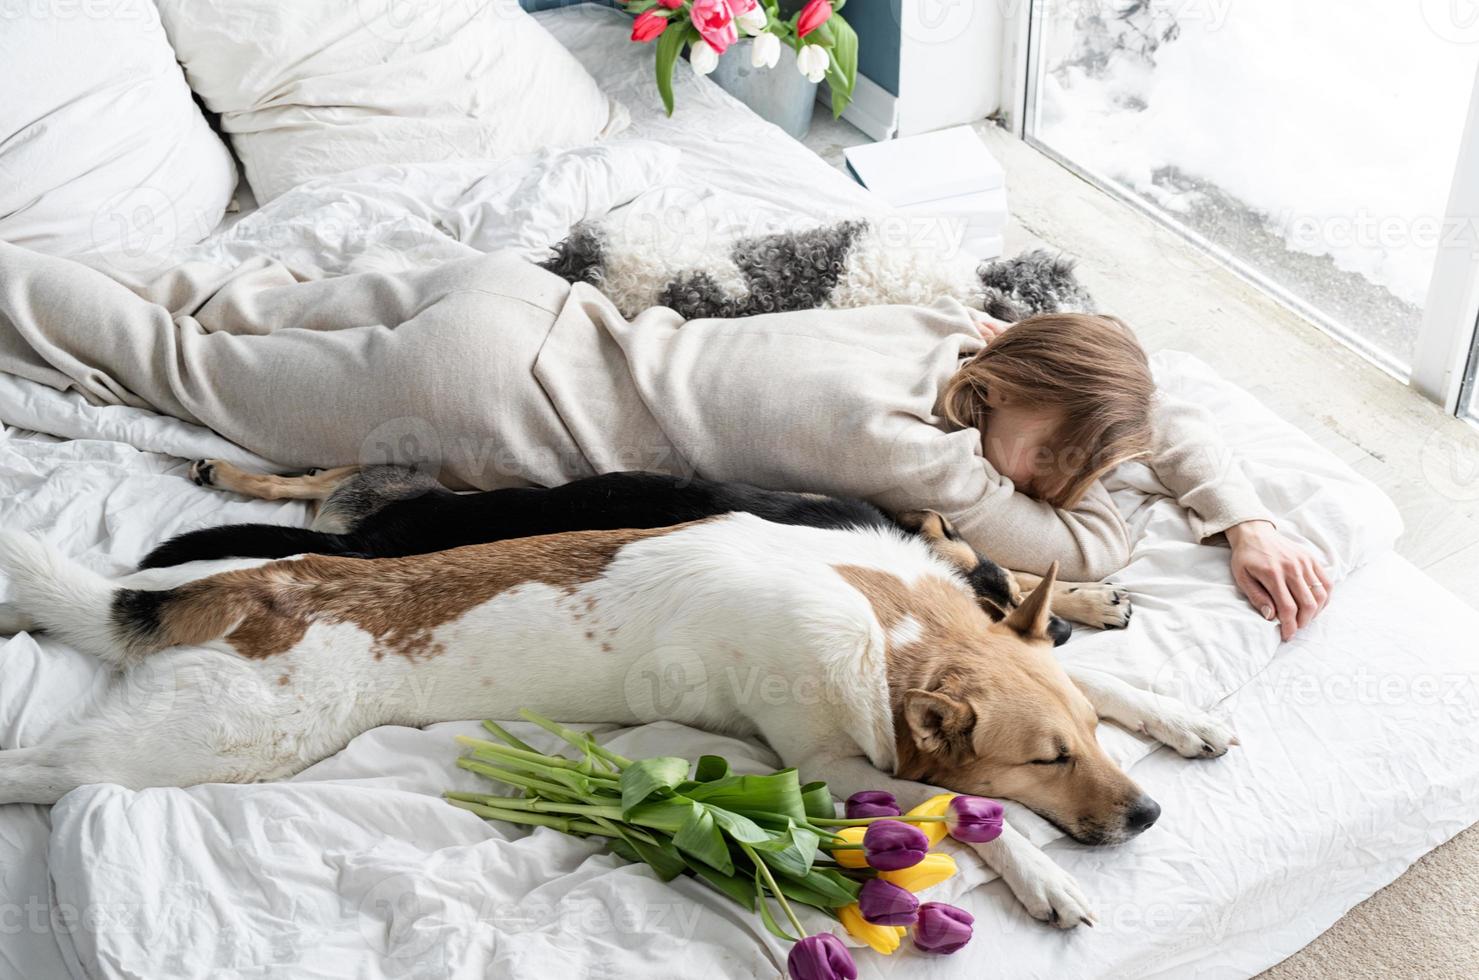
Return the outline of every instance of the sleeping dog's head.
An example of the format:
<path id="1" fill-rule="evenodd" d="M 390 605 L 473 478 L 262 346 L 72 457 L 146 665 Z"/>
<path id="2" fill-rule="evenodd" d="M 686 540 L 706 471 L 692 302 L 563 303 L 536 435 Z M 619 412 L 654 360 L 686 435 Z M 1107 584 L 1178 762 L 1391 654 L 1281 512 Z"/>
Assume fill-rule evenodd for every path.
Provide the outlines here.
<path id="1" fill-rule="evenodd" d="M 911 607 L 931 623 L 917 642 L 888 653 L 899 776 L 939 785 L 964 793 L 1015 800 L 1033 809 L 1082 844 L 1121 843 L 1153 825 L 1160 807 L 1108 757 L 1096 739 L 1097 712 L 1055 660 L 1049 631 L 1051 594 L 1056 565 L 1036 590 L 1001 621 L 994 623 L 958 589 L 939 589 L 918 597 Z"/>

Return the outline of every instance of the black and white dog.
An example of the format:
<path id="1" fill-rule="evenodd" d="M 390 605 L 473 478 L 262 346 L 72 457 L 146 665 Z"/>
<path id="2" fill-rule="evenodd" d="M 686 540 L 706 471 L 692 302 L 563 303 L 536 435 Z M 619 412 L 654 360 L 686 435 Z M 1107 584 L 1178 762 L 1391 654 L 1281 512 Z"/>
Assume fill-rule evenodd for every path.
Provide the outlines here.
<path id="1" fill-rule="evenodd" d="M 188 532 L 162 544 L 141 561 L 143 570 L 225 558 L 281 558 L 307 553 L 366 558 L 402 557 L 503 540 L 570 531 L 661 528 L 733 512 L 749 513 L 775 523 L 823 528 L 900 528 L 931 539 L 937 550 L 947 549 L 988 612 L 996 619 L 1015 609 L 1040 579 L 1008 571 L 972 549 L 938 513 L 921 510 L 892 516 L 864 500 L 772 490 L 745 484 L 644 472 L 608 473 L 552 488 L 512 488 L 474 493 L 454 493 L 423 472 L 400 466 L 339 467 L 298 476 L 254 475 L 222 460 L 198 460 L 189 470 L 193 482 L 262 499 L 303 499 L 321 503 L 310 529 L 262 524 L 227 525 Z M 1053 597 L 1054 618 L 1050 632 L 1057 645 L 1069 639 L 1069 620 L 1102 629 L 1127 626 L 1131 610 L 1128 593 L 1110 584 L 1057 583 Z"/>

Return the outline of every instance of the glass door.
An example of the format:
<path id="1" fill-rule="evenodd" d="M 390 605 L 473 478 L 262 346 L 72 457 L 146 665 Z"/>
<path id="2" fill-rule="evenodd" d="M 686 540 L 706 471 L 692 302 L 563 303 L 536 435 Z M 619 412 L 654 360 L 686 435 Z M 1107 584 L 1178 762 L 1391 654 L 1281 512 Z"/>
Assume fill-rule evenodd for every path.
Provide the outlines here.
<path id="1" fill-rule="evenodd" d="M 1439 272 L 1451 278 L 1455 255 L 1468 258 L 1463 276 L 1479 281 L 1479 214 L 1451 212 L 1460 195 L 1454 172 L 1465 137 L 1479 60 L 1479 3 L 1474 0 L 1298 0 L 1031 0 L 1023 136 L 1071 168 L 1133 202 L 1266 288 L 1404 381 L 1437 345 L 1419 340 L 1441 318 L 1447 331 L 1463 331 L 1463 344 L 1442 347 L 1449 362 L 1469 346 L 1475 321 L 1472 309 L 1462 325 L 1427 308 Z M 1448 408 L 1474 410 L 1473 398 L 1458 404 L 1463 364 L 1449 365 Z M 1443 297 L 1475 294 L 1464 284 L 1446 283 Z"/>

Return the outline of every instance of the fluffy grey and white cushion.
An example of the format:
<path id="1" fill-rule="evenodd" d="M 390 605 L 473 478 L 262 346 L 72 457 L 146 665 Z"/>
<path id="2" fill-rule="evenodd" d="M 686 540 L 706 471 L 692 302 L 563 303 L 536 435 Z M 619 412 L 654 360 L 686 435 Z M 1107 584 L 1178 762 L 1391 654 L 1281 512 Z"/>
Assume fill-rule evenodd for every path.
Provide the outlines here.
<path id="1" fill-rule="evenodd" d="M 983 263 L 943 244 L 901 234 L 891 217 L 858 218 L 825 225 L 747 234 L 712 230 L 648 213 L 635 220 L 631 215 L 581 222 L 542 265 L 571 282 L 583 281 L 599 287 L 628 318 L 656 305 L 670 307 L 686 317 L 739 317 L 771 312 L 893 304 L 929 304 L 945 296 L 1009 322 L 1034 313 L 1091 310 L 1092 298 L 1073 273 L 1073 261 L 1038 249 L 1013 258 Z"/>

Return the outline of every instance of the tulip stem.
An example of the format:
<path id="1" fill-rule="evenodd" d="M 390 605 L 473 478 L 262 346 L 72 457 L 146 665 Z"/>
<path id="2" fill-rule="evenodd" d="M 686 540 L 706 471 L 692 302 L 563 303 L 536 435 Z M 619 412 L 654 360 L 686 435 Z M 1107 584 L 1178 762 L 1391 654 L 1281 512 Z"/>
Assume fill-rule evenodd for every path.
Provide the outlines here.
<path id="1" fill-rule="evenodd" d="M 500 763 L 527 769 L 539 774 L 558 774 L 557 778 L 563 778 L 567 775 L 599 781 L 613 788 L 618 778 L 607 771 L 588 771 L 588 765 L 560 757 L 550 757 L 497 745 L 493 743 L 457 735 L 458 742 L 471 751 L 473 755 Z"/>
<path id="2" fill-rule="evenodd" d="M 606 772 L 584 772 L 585 763 L 556 755 L 549 755 L 535 751 L 500 745 L 493 742 L 460 735 L 455 737 L 458 743 L 470 749 L 476 754 L 492 755 L 511 761 L 516 760 L 529 765 L 552 769 L 560 769 L 579 772 L 592 778 L 614 781 L 616 777 Z"/>
<path id="3" fill-rule="evenodd" d="M 525 825 L 549 827 L 567 833 L 577 833 L 616 838 L 620 835 L 591 822 L 529 812 L 508 810 L 489 806 L 475 802 L 457 799 L 448 799 L 451 804 L 474 813 L 484 818 Z"/>
<path id="4" fill-rule="evenodd" d="M 451 800 L 459 800 L 504 809 L 543 813 L 567 814 L 621 820 L 622 814 L 620 806 L 603 806 L 595 804 L 563 803 L 460 792 L 449 792 L 444 795 Z"/>
<path id="5" fill-rule="evenodd" d="M 537 725 L 554 734 L 584 752 L 588 752 L 612 764 L 618 769 L 623 769 L 633 764 L 631 760 L 607 749 L 597 744 L 590 733 L 573 730 L 526 709 L 521 709 L 520 716 L 524 719 Z"/>
<path id="6" fill-rule="evenodd" d="M 536 749 L 490 719 L 482 722 L 483 727 L 491 733 L 507 742 L 509 745 L 522 751 L 538 754 Z M 464 737 L 459 737 L 458 741 L 463 741 Z M 477 741 L 468 738 L 467 741 Z"/>
<path id="7" fill-rule="evenodd" d="M 805 938 L 808 934 L 785 897 L 767 865 L 750 845 L 741 841 L 736 841 L 745 854 L 750 858 L 765 881 L 767 886 L 776 899 L 800 938 Z M 758 899 L 763 902 L 765 897 L 761 895 Z"/>
<path id="8" fill-rule="evenodd" d="M 480 760 L 467 757 L 459 757 L 456 761 L 458 766 L 491 779 L 538 793 L 543 796 L 554 797 L 575 795 L 573 791 L 568 787 L 531 776 L 492 766 Z"/>

